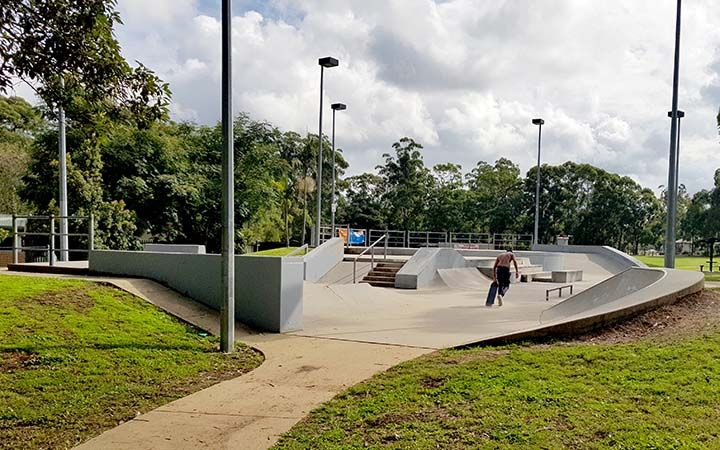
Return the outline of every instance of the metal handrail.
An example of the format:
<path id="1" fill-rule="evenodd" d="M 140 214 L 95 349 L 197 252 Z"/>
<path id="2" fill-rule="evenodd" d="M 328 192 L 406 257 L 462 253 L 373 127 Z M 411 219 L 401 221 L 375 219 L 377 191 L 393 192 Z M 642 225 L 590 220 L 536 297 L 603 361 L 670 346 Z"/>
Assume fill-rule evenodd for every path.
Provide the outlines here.
<path id="1" fill-rule="evenodd" d="M 73 252 L 86 252 L 94 250 L 94 215 L 82 216 L 29 215 L 28 215 L 20 215 L 12 214 L 12 258 L 13 264 L 18 264 L 20 251 L 32 248 L 21 245 L 23 236 L 47 236 L 49 244 L 46 248 L 41 248 L 47 252 L 48 265 L 55 266 L 55 252 L 57 251 L 63 254 L 69 254 Z M 88 233 L 63 233 L 55 231 L 55 219 L 78 220 L 88 220 Z M 75 249 L 55 249 L 55 238 L 59 236 L 78 237 L 88 237 L 88 246 L 87 250 Z M 49 220 L 49 228 L 48 232 L 33 232 L 23 231 L 19 231 L 18 223 L 17 219 L 38 220 Z"/>
<path id="2" fill-rule="evenodd" d="M 387 259 L 388 237 L 388 234 L 384 234 L 363 251 L 354 258 L 353 263 L 353 284 L 357 283 L 356 282 L 356 274 L 357 260 L 369 251 L 371 252 L 371 259 L 370 270 L 372 271 L 374 267 L 374 250 L 378 243 L 383 240 L 385 241 L 384 250 L 384 258 L 382 259 Z"/>
<path id="3" fill-rule="evenodd" d="M 305 254 L 309 253 L 307 251 L 308 247 L 309 248 L 308 244 L 305 244 L 298 248 L 297 248 L 285 256 L 288 257 L 293 256 L 300 252 L 301 251 L 305 250 Z"/>

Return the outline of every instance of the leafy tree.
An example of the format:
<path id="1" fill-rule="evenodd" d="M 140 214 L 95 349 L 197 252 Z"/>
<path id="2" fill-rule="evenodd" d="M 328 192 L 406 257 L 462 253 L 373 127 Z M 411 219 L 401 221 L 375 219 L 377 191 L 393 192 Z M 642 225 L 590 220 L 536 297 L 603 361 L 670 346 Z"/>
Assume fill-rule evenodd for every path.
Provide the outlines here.
<path id="1" fill-rule="evenodd" d="M 521 220 L 523 193 L 519 167 L 506 158 L 500 158 L 493 166 L 481 160 L 467 177 L 469 192 L 467 202 L 467 216 L 474 231 L 493 233 L 515 232 L 518 228 L 518 224 Z"/>
<path id="2" fill-rule="evenodd" d="M 30 148 L 35 134 L 45 125 L 39 112 L 23 99 L 18 97 L 0 97 L 0 212 L 11 212 L 18 213 L 29 209 L 18 195 L 22 187 L 22 178 L 27 171 L 30 157 Z"/>
<path id="3" fill-rule="evenodd" d="M 385 227 L 385 224 L 382 213 L 382 203 L 381 203 L 383 179 L 379 176 L 371 173 L 365 173 L 345 179 L 346 186 L 342 193 L 345 200 L 344 207 L 338 211 L 338 222 L 351 224 L 352 226 L 367 229 L 380 229 Z"/>
<path id="4" fill-rule="evenodd" d="M 428 203 L 427 224 L 428 229 L 440 231 L 464 231 L 467 227 L 466 208 L 468 193 L 464 186 L 462 169 L 460 165 L 449 163 L 434 165 L 433 170 L 433 184 Z"/>
<path id="5" fill-rule="evenodd" d="M 121 23 L 114 0 L 4 0 L 0 5 L 0 93 L 8 92 L 17 78 L 35 89 L 46 104 L 68 106 L 81 98 L 87 109 L 102 112 L 116 118 L 128 116 L 145 124 L 166 116 L 170 89 L 148 69 L 140 64 L 133 69 L 122 56 L 119 45 L 113 34 L 114 24 Z"/>
<path id="6" fill-rule="evenodd" d="M 384 154 L 385 164 L 377 167 L 380 175 L 383 179 L 383 191 L 382 201 L 387 225 L 391 228 L 403 230 L 422 230 L 426 223 L 426 209 L 428 198 L 432 184 L 432 179 L 429 171 L 424 165 L 420 151 L 423 147 L 411 138 L 405 137 L 392 145 L 396 155 Z"/>

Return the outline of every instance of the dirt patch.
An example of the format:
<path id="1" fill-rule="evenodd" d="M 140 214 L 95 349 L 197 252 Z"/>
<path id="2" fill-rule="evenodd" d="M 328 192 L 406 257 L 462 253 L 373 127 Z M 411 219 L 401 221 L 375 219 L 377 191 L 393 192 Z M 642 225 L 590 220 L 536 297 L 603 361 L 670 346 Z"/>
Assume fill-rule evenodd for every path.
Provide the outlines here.
<path id="1" fill-rule="evenodd" d="M 421 382 L 422 386 L 427 389 L 437 389 L 443 386 L 447 380 L 447 376 L 429 376 L 424 378 Z"/>
<path id="2" fill-rule="evenodd" d="M 20 300 L 21 304 L 30 304 L 48 307 L 56 307 L 67 308 L 81 313 L 86 312 L 95 305 L 95 301 L 89 296 L 89 292 L 94 286 L 84 286 L 76 288 L 51 292 L 41 294 Z"/>
<path id="3" fill-rule="evenodd" d="M 592 332 L 569 340 L 569 342 L 608 344 L 631 342 L 643 339 L 663 341 L 691 335 L 720 330 L 720 291 L 705 290 L 688 296 L 673 304 L 661 307 L 610 327 Z"/>
<path id="4" fill-rule="evenodd" d="M 36 365 L 36 361 L 39 355 L 31 352 L 17 351 L 11 352 L 0 352 L 0 372 L 10 373 L 18 370 L 22 370 Z"/>

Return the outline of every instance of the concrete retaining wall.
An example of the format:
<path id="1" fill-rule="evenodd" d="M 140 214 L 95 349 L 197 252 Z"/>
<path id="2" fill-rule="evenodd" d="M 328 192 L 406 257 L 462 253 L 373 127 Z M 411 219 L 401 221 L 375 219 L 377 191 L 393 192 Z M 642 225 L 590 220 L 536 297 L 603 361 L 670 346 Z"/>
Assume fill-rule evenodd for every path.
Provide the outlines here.
<path id="1" fill-rule="evenodd" d="M 311 282 L 317 282 L 334 267 L 342 261 L 344 257 L 344 241 L 340 238 L 334 238 L 327 241 L 306 255 L 304 257 L 305 270 L 304 279 Z"/>
<path id="2" fill-rule="evenodd" d="M 437 276 L 437 269 L 463 268 L 467 266 L 466 260 L 457 250 L 444 248 L 420 248 L 414 255 L 403 267 L 396 275 L 395 284 L 395 288 L 408 289 L 417 289 L 430 285 Z"/>
<path id="3" fill-rule="evenodd" d="M 236 269 L 235 274 L 236 284 L 235 316 L 237 320 L 260 330 L 274 332 L 288 332 L 302 329 L 303 289 L 303 258 L 237 255 L 235 259 Z M 216 310 L 220 310 L 223 297 L 221 291 L 221 256 L 216 254 L 189 254 L 98 250 L 90 252 L 89 265 L 91 273 L 140 277 L 152 279 L 168 286 Z"/>

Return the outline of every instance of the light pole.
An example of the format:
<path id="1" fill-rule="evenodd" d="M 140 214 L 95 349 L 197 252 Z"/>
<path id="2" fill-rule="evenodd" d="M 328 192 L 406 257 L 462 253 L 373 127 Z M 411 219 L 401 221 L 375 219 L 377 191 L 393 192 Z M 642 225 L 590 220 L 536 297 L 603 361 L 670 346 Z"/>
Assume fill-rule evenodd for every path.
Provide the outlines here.
<path id="1" fill-rule="evenodd" d="M 58 135 L 59 151 L 59 204 L 60 244 L 59 261 L 69 261 L 68 222 L 67 186 L 66 141 L 66 123 L 64 109 L 61 105 L 58 109 L 58 123 L 59 131 Z"/>
<path id="2" fill-rule="evenodd" d="M 234 349 L 235 269 L 234 234 L 235 230 L 234 219 L 234 146 L 232 115 L 232 19 L 231 6 L 232 0 L 222 0 L 222 28 L 221 32 L 222 50 L 222 135 L 223 142 L 222 163 L 222 241 L 221 245 L 222 261 L 221 265 L 223 301 L 221 308 L 221 350 L 225 353 L 232 353 Z"/>
<path id="3" fill-rule="evenodd" d="M 336 176 L 335 161 L 336 157 L 335 142 L 335 121 L 336 111 L 346 110 L 347 106 L 342 103 L 335 103 L 331 105 L 333 113 L 332 132 L 332 184 L 331 207 L 331 238 L 335 238 L 335 224 L 336 200 Z"/>
<path id="4" fill-rule="evenodd" d="M 674 189 L 677 196 L 679 192 L 679 161 L 681 134 L 681 119 L 685 117 L 684 111 L 678 110 L 677 113 L 677 135 L 676 150 L 675 173 L 675 184 Z M 668 111 L 668 117 L 673 118 L 672 111 Z"/>
<path id="5" fill-rule="evenodd" d="M 324 69 L 327 68 L 337 67 L 339 63 L 337 59 L 330 57 L 319 58 L 318 63 L 321 67 L 320 90 L 319 127 L 318 140 L 319 140 L 318 155 L 317 178 L 317 205 L 314 241 L 314 246 L 320 246 L 320 241 L 321 218 L 322 198 L 322 177 L 323 149 L 323 134 L 322 129 L 323 107 L 323 95 Z"/>
<path id="6" fill-rule="evenodd" d="M 677 0 L 675 45 L 672 100 L 671 119 L 671 132 L 670 141 L 668 186 L 667 203 L 667 218 L 665 242 L 664 262 L 665 268 L 674 268 L 675 264 L 675 240 L 676 232 L 675 227 L 677 208 L 677 192 L 675 188 L 677 184 L 677 147 L 678 125 L 679 120 L 678 113 L 678 96 L 681 23 L 681 0 Z"/>
<path id="7" fill-rule="evenodd" d="M 532 124 L 538 125 L 539 129 L 538 140 L 537 165 L 536 187 L 535 206 L 535 213 L 534 234 L 533 238 L 534 242 L 534 245 L 538 245 L 539 241 L 538 239 L 539 227 L 539 207 L 540 185 L 540 170 L 541 148 L 541 135 L 542 127 L 545 123 L 542 118 L 537 118 L 532 120 Z"/>

